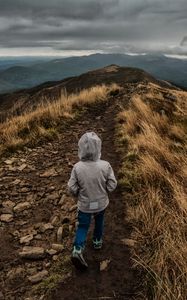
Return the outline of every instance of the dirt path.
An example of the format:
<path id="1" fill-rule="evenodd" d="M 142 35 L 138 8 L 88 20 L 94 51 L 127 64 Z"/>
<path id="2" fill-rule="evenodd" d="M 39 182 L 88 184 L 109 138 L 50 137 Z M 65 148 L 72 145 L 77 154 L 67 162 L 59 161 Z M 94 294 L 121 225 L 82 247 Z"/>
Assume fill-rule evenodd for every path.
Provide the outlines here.
<path id="1" fill-rule="evenodd" d="M 97 252 L 92 249 L 91 238 L 91 233 L 93 228 L 91 228 L 89 237 L 88 238 L 87 249 L 85 255 L 87 259 L 89 266 L 88 272 L 82 273 L 74 271 L 73 276 L 69 281 L 64 284 L 60 284 L 56 292 L 51 294 L 50 300 L 55 299 L 73 299 L 77 300 L 90 299 L 134 299 L 135 291 L 134 283 L 135 275 L 132 269 L 132 264 L 130 258 L 129 248 L 122 243 L 122 239 L 129 237 L 130 231 L 128 224 L 126 224 L 125 217 L 126 210 L 125 205 L 125 201 L 123 201 L 121 192 L 119 186 L 110 196 L 110 205 L 107 210 L 106 214 L 105 225 L 104 246 L 101 252 Z M 99 122 L 92 121 L 90 129 L 94 126 L 101 137 L 103 142 L 102 147 L 102 159 L 108 160 L 113 167 L 117 177 L 117 174 L 120 163 L 118 155 L 115 151 L 114 140 L 115 129 L 114 118 L 117 112 L 117 108 L 116 105 L 110 105 L 102 113 L 99 111 L 95 113 L 102 116 Z M 101 262 L 107 260 L 111 260 L 106 271 L 100 272 L 100 262 Z M 99 130 L 102 128 L 102 132 Z"/>
<path id="2" fill-rule="evenodd" d="M 49 272 L 54 259 L 48 255 L 42 260 L 32 261 L 24 260 L 18 255 L 24 245 L 39 246 L 49 250 L 56 239 L 56 233 L 63 220 L 69 218 L 69 237 L 65 236 L 63 244 L 70 255 L 71 251 L 72 239 L 74 233 L 75 213 L 73 200 L 63 196 L 72 166 L 77 160 L 77 143 L 80 136 L 88 130 L 95 131 L 101 138 L 103 142 L 102 159 L 108 160 L 113 167 L 116 177 L 120 165 L 120 161 L 114 145 L 114 118 L 118 111 L 118 107 L 111 97 L 108 102 L 93 106 L 83 115 L 79 121 L 68 126 L 66 132 L 61 135 L 59 140 L 14 155 L 10 163 L 3 161 L 0 170 L 1 175 L 0 186 L 1 190 L 0 197 L 0 214 L 12 214 L 13 220 L 9 222 L 2 222 L 0 228 L 0 264 L 1 276 L 0 290 L 5 300 L 28 299 L 36 299 L 31 297 L 29 291 L 32 284 L 27 278 L 40 271 L 49 268 Z M 56 289 L 42 299 L 52 300 L 69 299 L 73 300 L 102 299 L 134 299 L 136 278 L 131 263 L 129 248 L 123 244 L 122 239 L 130 237 L 130 229 L 125 220 L 126 208 L 119 186 L 110 196 L 110 205 L 106 211 L 104 245 L 100 252 L 95 252 L 91 246 L 91 230 L 88 240 L 85 256 L 89 265 L 89 270 L 85 273 L 80 273 L 71 268 L 71 277 L 63 283 L 60 283 Z M 99 266 L 103 260 L 110 260 L 108 267 L 101 272 Z M 15 205 L 26 202 L 31 204 L 20 211 L 15 209 Z M 33 237 L 29 242 L 20 244 L 20 238 L 29 235 Z M 4 202 L 13 201 L 12 207 L 7 207 Z"/>

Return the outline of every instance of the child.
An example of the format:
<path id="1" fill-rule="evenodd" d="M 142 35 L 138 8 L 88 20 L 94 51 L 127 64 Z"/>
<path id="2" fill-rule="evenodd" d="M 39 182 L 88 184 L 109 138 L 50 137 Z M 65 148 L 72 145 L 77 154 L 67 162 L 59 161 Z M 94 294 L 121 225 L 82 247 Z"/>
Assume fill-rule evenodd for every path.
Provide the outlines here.
<path id="1" fill-rule="evenodd" d="M 85 245 L 86 239 L 92 216 L 94 216 L 95 222 L 95 228 L 93 234 L 93 247 L 99 250 L 102 246 L 102 240 L 104 217 L 105 210 L 109 203 L 109 200 L 107 192 L 111 192 L 117 187 L 117 182 L 112 168 L 109 162 L 100 159 L 101 155 L 101 139 L 93 132 L 86 132 L 80 139 L 78 143 L 78 154 L 80 161 L 74 165 L 71 174 L 71 176 L 68 182 L 68 190 L 73 196 L 78 197 L 78 225 L 73 246 L 72 261 L 75 266 L 80 269 L 86 269 L 88 266 L 83 256 L 83 252 Z"/>

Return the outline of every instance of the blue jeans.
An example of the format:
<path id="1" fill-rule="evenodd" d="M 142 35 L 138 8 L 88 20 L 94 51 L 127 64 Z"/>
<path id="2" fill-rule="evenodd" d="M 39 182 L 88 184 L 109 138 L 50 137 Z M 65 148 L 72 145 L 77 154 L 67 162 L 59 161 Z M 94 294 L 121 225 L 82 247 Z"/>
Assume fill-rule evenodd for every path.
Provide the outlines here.
<path id="1" fill-rule="evenodd" d="M 95 239 L 99 240 L 102 239 L 104 223 L 104 216 L 105 210 L 103 210 L 97 213 L 87 213 L 81 212 L 79 209 L 78 214 L 78 226 L 76 232 L 74 243 L 74 246 L 79 247 L 84 247 L 85 245 L 87 235 L 91 220 L 93 214 L 95 221 L 95 226 L 93 234 L 93 238 L 95 241 Z"/>

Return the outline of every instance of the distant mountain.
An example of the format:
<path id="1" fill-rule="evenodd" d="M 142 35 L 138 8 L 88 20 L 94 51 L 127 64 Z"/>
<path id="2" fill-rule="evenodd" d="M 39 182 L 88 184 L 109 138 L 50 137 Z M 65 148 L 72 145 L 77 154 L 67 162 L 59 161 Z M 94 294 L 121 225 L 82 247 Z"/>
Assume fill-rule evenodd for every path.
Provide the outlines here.
<path id="1" fill-rule="evenodd" d="M 23 65 L 12 66 L 2 70 L 1 67 L 1 59 L 0 62 L 0 82 L 4 82 L 4 85 L 0 83 L 0 93 L 3 93 L 17 90 L 25 88 L 29 88 L 47 81 L 54 81 L 61 80 L 65 78 L 79 75 L 97 68 L 101 68 L 111 64 L 115 64 L 121 66 L 140 68 L 150 73 L 154 76 L 159 79 L 173 82 L 177 85 L 187 87 L 187 60 L 183 60 L 171 58 L 161 55 L 138 55 L 134 56 L 125 54 L 95 54 L 87 56 L 54 59 L 50 60 L 48 59 L 38 62 L 30 61 L 27 65 L 25 60 Z"/>

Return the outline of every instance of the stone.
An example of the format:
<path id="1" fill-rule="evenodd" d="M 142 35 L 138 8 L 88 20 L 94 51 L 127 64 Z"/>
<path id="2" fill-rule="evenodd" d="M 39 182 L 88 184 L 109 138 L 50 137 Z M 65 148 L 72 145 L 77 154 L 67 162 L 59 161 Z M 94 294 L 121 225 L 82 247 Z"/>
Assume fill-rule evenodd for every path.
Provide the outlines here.
<path id="1" fill-rule="evenodd" d="M 61 244 L 52 244 L 51 248 L 52 246 L 52 250 L 53 249 L 57 251 L 58 252 L 60 252 L 64 250 L 64 246 Z"/>
<path id="2" fill-rule="evenodd" d="M 125 245 L 130 247 L 134 247 L 136 242 L 135 240 L 131 239 L 122 239 L 121 242 Z"/>
<path id="3" fill-rule="evenodd" d="M 13 215 L 11 214 L 2 214 L 0 217 L 0 221 L 7 223 L 11 222 L 13 219 Z"/>
<path id="4" fill-rule="evenodd" d="M 17 230 L 16 230 L 11 233 L 15 238 L 16 236 L 16 238 L 20 236 L 20 232 Z"/>
<path id="5" fill-rule="evenodd" d="M 28 165 L 24 163 L 20 165 L 17 169 L 20 171 L 24 170 L 27 166 Z"/>
<path id="6" fill-rule="evenodd" d="M 41 271 L 34 275 L 28 277 L 28 280 L 32 283 L 37 283 L 41 281 L 42 279 L 48 275 L 48 271 L 46 270 L 42 270 L 44 271 Z"/>
<path id="7" fill-rule="evenodd" d="M 46 195 L 47 199 L 50 200 L 54 200 L 58 201 L 59 197 L 58 193 L 56 192 Z"/>
<path id="8" fill-rule="evenodd" d="M 55 227 L 50 223 L 45 223 L 47 224 L 43 224 L 39 227 L 39 231 L 43 233 L 48 230 L 51 230 Z"/>
<path id="9" fill-rule="evenodd" d="M 58 175 L 58 174 L 54 168 L 50 168 L 52 169 L 47 170 L 43 173 L 38 176 L 42 177 L 53 177 Z"/>
<path id="10" fill-rule="evenodd" d="M 25 236 L 20 238 L 20 244 L 24 244 L 29 243 L 32 239 L 33 241 L 33 235 L 31 234 L 29 234 Z"/>
<path id="11" fill-rule="evenodd" d="M 66 195 L 62 195 L 60 200 L 59 201 L 58 203 L 61 207 L 63 205 L 65 201 Z"/>
<path id="12" fill-rule="evenodd" d="M 77 204 L 74 205 L 70 207 L 69 212 L 72 212 L 76 210 L 77 208 Z"/>
<path id="13" fill-rule="evenodd" d="M 9 159 L 4 161 L 6 163 L 4 164 L 10 165 L 15 161 L 13 160 Z"/>
<path id="14" fill-rule="evenodd" d="M 45 257 L 45 252 L 44 248 L 40 247 L 25 246 L 24 248 L 23 246 L 22 252 L 19 252 L 19 256 L 23 258 L 32 259 L 40 259 Z"/>
<path id="15" fill-rule="evenodd" d="M 17 185 L 22 181 L 19 179 L 15 179 L 12 183 L 12 184 Z"/>
<path id="16" fill-rule="evenodd" d="M 57 252 L 57 250 L 51 249 L 45 251 L 51 256 L 55 255 Z"/>
<path id="17" fill-rule="evenodd" d="M 22 202 L 20 203 L 19 203 L 13 208 L 14 212 L 18 213 L 30 208 L 31 206 L 32 205 L 28 202 Z"/>
<path id="18" fill-rule="evenodd" d="M 36 240 L 41 240 L 42 239 L 42 235 L 41 234 L 37 234 L 35 237 Z"/>
<path id="19" fill-rule="evenodd" d="M 73 233 L 74 227 L 73 225 L 69 225 L 69 230 L 70 234 L 72 231 Z"/>
<path id="20" fill-rule="evenodd" d="M 22 193 L 26 193 L 30 191 L 30 189 L 26 187 L 22 187 L 24 188 L 20 188 L 22 189 L 20 190 Z"/>
<path id="21" fill-rule="evenodd" d="M 25 163 L 26 161 L 26 159 L 22 158 L 21 157 L 20 161 Z"/>
<path id="22" fill-rule="evenodd" d="M 108 266 L 111 261 L 112 260 L 109 259 L 105 260 L 101 262 L 100 263 L 100 271 L 102 271 L 106 270 Z"/>
<path id="23" fill-rule="evenodd" d="M 57 224 L 58 222 L 58 217 L 56 216 L 54 216 L 51 221 L 51 223 L 53 226 Z"/>
<path id="24" fill-rule="evenodd" d="M 53 261 L 57 261 L 58 259 L 58 255 L 55 255 L 52 257 Z"/>
<path id="25" fill-rule="evenodd" d="M 5 201 L 2 203 L 2 205 L 4 208 L 8 208 L 12 209 L 15 205 L 16 204 L 12 201 L 9 200 Z"/>
<path id="26" fill-rule="evenodd" d="M 57 235 L 57 242 L 60 243 L 62 242 L 63 228 L 62 226 L 58 228 Z"/>

